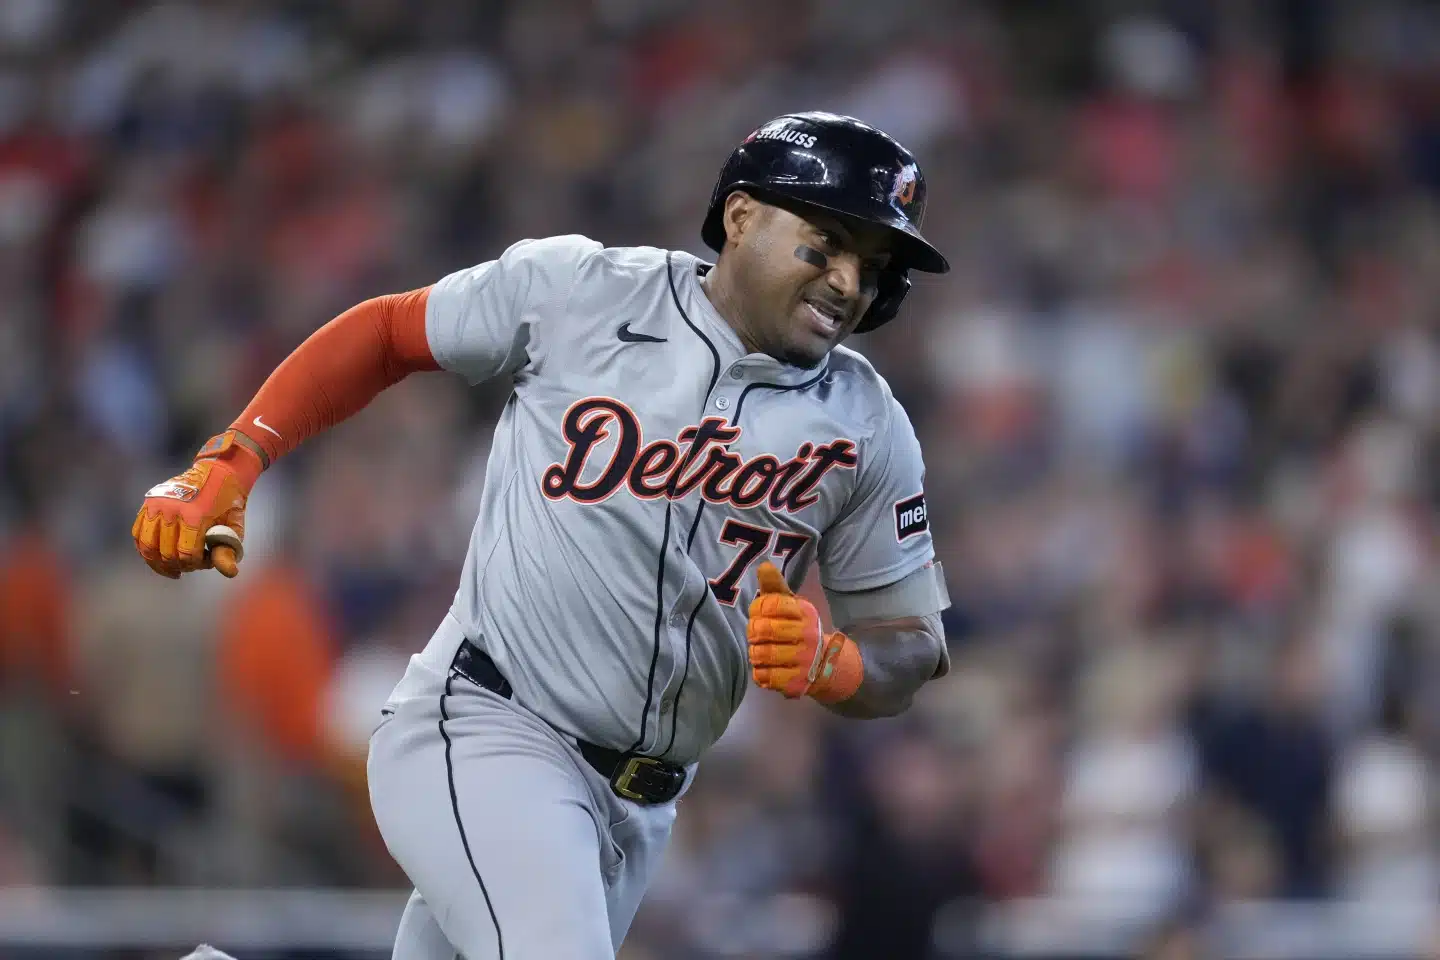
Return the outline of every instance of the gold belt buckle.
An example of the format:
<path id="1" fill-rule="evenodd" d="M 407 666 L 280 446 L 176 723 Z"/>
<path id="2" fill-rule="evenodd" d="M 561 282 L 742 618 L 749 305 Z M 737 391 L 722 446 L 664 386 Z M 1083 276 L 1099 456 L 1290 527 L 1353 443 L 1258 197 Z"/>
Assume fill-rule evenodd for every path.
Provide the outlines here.
<path id="1" fill-rule="evenodd" d="M 613 777 L 611 783 L 616 793 L 623 797 L 633 800 L 645 800 L 645 795 L 630 790 L 630 784 L 642 766 L 658 766 L 663 762 L 653 757 L 643 756 L 630 756 L 624 763 L 620 769 Z"/>

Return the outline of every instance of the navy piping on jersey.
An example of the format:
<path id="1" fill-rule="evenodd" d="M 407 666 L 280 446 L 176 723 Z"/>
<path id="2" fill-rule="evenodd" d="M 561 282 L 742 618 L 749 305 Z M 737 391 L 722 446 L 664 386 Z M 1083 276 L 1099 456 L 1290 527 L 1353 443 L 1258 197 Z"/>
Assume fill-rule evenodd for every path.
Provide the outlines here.
<path id="1" fill-rule="evenodd" d="M 700 611 L 711 594 L 708 582 L 693 608 L 687 622 L 685 637 L 685 657 L 681 680 L 677 688 L 672 709 L 672 729 L 669 741 L 663 753 L 668 753 L 673 746 L 677 734 L 681 700 L 690 662 L 691 640 L 694 624 Z M 706 503 L 703 500 L 698 508 L 687 545 L 687 556 Z"/>
<path id="2" fill-rule="evenodd" d="M 685 657 L 681 680 L 677 688 L 672 713 L 672 730 L 668 744 L 662 754 L 672 749 L 677 734 L 681 700 L 690 662 L 693 627 L 699 612 L 711 592 L 707 583 L 705 590 L 692 610 L 687 625 L 685 637 Z M 738 426 L 745 399 L 753 389 L 764 388 L 782 392 L 805 389 L 820 381 L 828 372 L 828 364 L 811 379 L 797 385 L 787 385 L 767 383 L 748 384 L 742 392 L 728 421 L 731 426 Z M 695 537 L 706 502 L 702 498 L 687 540 L 686 548 L 688 553 Z M 732 685 L 732 704 L 738 688 Z"/>
<path id="3" fill-rule="evenodd" d="M 672 505 L 667 501 L 662 540 L 657 566 L 656 593 L 657 599 L 655 612 L 652 654 L 647 679 L 647 693 L 642 715 L 642 721 L 638 738 L 626 752 L 633 752 L 640 749 L 645 739 L 648 723 L 648 718 L 653 697 L 653 683 L 657 668 L 664 609 L 663 600 L 666 561 L 671 525 Z"/>
<path id="4" fill-rule="evenodd" d="M 695 621 L 706 600 L 712 595 L 707 583 L 691 612 L 687 622 L 686 632 L 685 661 L 681 682 L 677 688 L 672 716 L 672 732 L 668 743 L 661 755 L 668 752 L 673 746 L 677 731 L 680 701 L 687 676 L 690 656 L 691 633 Z M 688 555 L 693 545 L 707 502 L 702 499 L 697 507 L 686 542 L 686 551 Z"/>
<path id="5" fill-rule="evenodd" d="M 453 816 L 462 844 L 463 849 L 472 872 L 479 885 L 496 933 L 499 960 L 504 960 L 503 938 L 494 907 L 487 889 L 474 861 L 460 814 L 452 761 L 452 742 L 443 724 L 449 719 L 445 704 L 446 697 L 451 695 L 452 677 L 447 676 L 444 691 L 441 695 L 439 704 L 441 717 L 437 724 L 445 746 L 444 753 L 447 777 Z"/>
<path id="6" fill-rule="evenodd" d="M 664 617 L 664 585 L 666 556 L 668 552 L 673 500 L 667 496 L 664 532 L 657 564 L 656 603 L 652 653 L 647 679 L 647 690 L 639 733 L 627 752 L 633 752 L 642 748 L 648 731 L 648 721 L 654 693 L 653 687 L 661 644 L 661 629 Z M 680 300 L 674 281 L 673 252 L 666 252 L 667 279 L 673 302 L 685 323 L 708 348 L 712 357 L 712 375 L 705 394 L 706 403 L 720 376 L 720 359 L 718 350 L 710 339 L 691 321 Z M 675 483 L 696 451 L 692 449 L 671 477 L 672 492 Z M 695 534 L 695 525 L 692 524 L 687 549 Z M 695 522 L 698 525 L 699 515 L 698 510 Z"/>
<path id="7" fill-rule="evenodd" d="M 712 356 L 712 376 L 706 392 L 707 399 L 718 381 L 720 373 L 720 357 L 717 349 L 711 340 L 691 321 L 680 300 L 674 281 L 672 265 L 673 253 L 667 252 L 666 262 L 667 276 L 672 299 L 686 324 L 706 345 Z"/>

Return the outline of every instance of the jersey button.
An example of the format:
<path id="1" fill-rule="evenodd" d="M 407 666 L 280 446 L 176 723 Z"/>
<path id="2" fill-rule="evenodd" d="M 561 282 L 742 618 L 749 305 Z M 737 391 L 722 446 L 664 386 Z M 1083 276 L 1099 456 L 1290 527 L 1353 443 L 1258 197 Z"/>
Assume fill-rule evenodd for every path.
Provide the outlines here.
<path id="1" fill-rule="evenodd" d="M 684 621 L 684 617 L 680 612 L 675 612 L 670 616 L 669 621 L 672 626 L 680 626 Z"/>
<path id="2" fill-rule="evenodd" d="M 674 704 L 673 699 L 667 696 L 660 701 L 660 713 L 669 713 L 673 708 Z"/>
<path id="3" fill-rule="evenodd" d="M 743 379 L 744 375 L 744 371 L 740 367 L 731 368 L 730 377 L 737 380 Z"/>
<path id="4" fill-rule="evenodd" d="M 724 396 L 716 397 L 715 406 L 717 409 L 724 410 L 728 409 L 730 402 L 728 397 Z"/>

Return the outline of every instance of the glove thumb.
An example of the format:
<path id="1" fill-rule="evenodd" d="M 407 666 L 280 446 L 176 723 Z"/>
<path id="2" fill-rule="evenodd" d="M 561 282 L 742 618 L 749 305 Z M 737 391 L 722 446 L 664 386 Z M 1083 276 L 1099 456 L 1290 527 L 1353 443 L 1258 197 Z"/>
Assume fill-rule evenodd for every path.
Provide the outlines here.
<path id="1" fill-rule="evenodd" d="M 757 572 L 760 595 L 776 594 L 789 596 L 793 593 L 780 570 L 771 562 L 767 560 L 761 563 Z"/>

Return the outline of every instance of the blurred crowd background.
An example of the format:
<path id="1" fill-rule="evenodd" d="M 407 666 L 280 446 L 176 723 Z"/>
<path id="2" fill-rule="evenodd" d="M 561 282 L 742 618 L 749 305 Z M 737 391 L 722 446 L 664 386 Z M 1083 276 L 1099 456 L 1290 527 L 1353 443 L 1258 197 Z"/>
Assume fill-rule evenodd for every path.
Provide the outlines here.
<path id="1" fill-rule="evenodd" d="M 477 503 L 490 430 L 508 388 L 417 376 L 266 473 L 254 495 L 243 575 L 159 579 L 133 554 L 128 527 L 145 488 L 179 471 L 305 335 L 359 299 L 427 284 L 523 238 L 565 233 L 707 253 L 697 233 L 719 163 L 756 124 L 786 109 L 832 108 L 884 127 L 918 154 L 931 182 L 926 231 L 956 266 L 946 278 L 921 278 L 899 321 L 857 341 L 910 410 L 926 452 L 932 525 L 955 605 L 945 616 L 955 669 L 897 721 L 844 723 L 813 707 L 752 694 L 683 803 L 671 850 L 624 957 L 964 957 L 985 908 L 1049 898 L 1130 921 L 1124 953 L 1173 958 L 1218 955 L 1205 922 L 1226 904 L 1276 900 L 1432 911 L 1440 895 L 1440 564 L 1440 7 L 1399 0 L 1231 2 L 493 0 L 0 1 L 0 886 L 398 887 L 404 883 L 371 826 L 363 779 L 364 743 L 386 693 L 449 604 Z M 1408 950 L 1440 956 L 1440 925 L 1427 922 Z"/>

